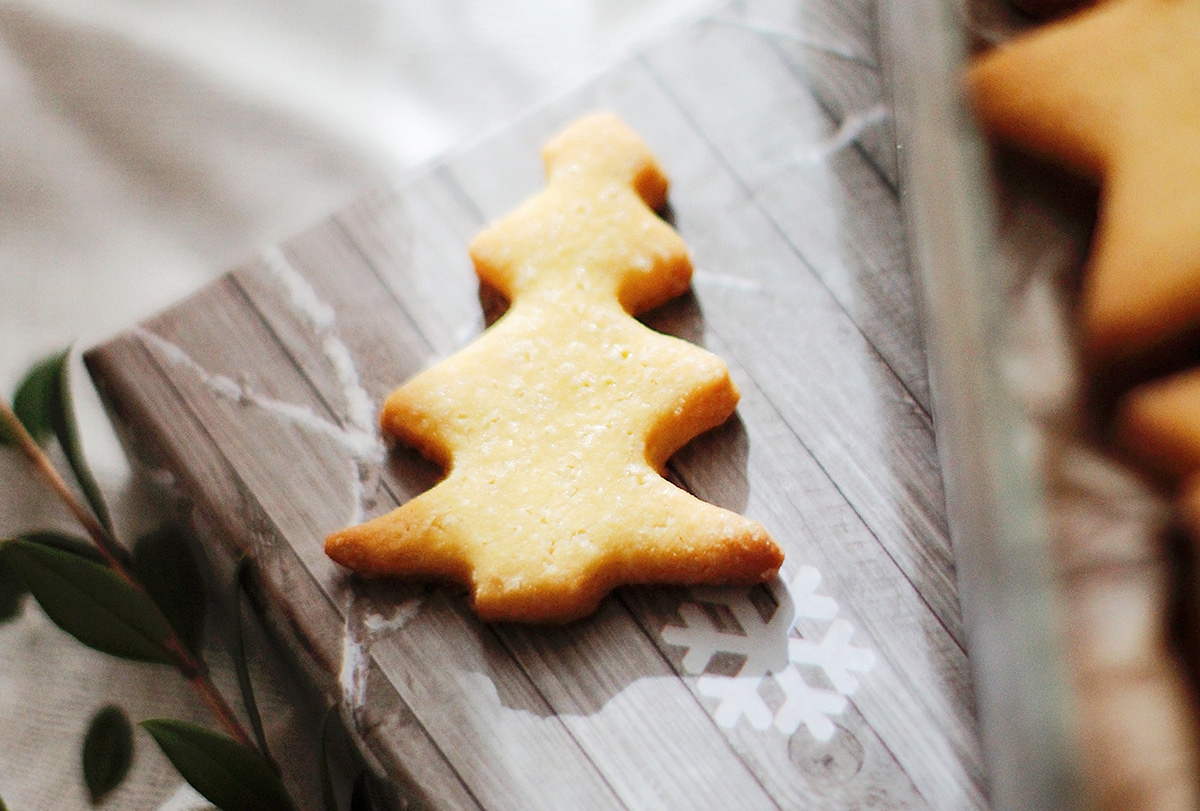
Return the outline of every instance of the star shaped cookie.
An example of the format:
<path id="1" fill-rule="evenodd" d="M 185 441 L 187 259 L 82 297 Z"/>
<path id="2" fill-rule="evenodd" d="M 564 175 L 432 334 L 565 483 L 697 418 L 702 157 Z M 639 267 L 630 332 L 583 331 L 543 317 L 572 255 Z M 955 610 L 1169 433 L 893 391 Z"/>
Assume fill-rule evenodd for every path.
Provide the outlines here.
<path id="1" fill-rule="evenodd" d="M 978 115 L 990 131 L 1020 146 L 1062 162 L 1100 181 L 1102 192 L 1099 220 L 1084 282 L 1080 316 L 1086 351 L 1092 364 L 1100 367 L 1138 357 L 1183 335 L 1200 332 L 1200 0 L 1112 0 L 1043 27 L 985 54 L 969 71 L 969 90 Z"/>
<path id="2" fill-rule="evenodd" d="M 1173 481 L 1183 480 L 1200 471 L 1200 367 L 1144 384 L 1129 392 L 1122 400 L 1116 416 L 1116 422 L 1119 444 L 1137 457 L 1151 470 Z"/>
<path id="3" fill-rule="evenodd" d="M 757 583 L 775 576 L 783 554 L 759 523 L 699 500 L 662 478 L 665 462 L 681 445 L 731 416 L 739 397 L 722 360 L 693 344 L 652 331 L 631 317 L 684 292 L 690 283 L 691 262 L 682 238 L 652 211 L 665 203 L 667 181 L 641 139 L 613 115 L 595 114 L 575 123 L 544 148 L 548 187 L 473 239 L 470 250 L 479 278 L 510 298 L 510 310 L 471 345 L 408 382 L 388 397 L 381 416 L 384 432 L 417 448 L 448 471 L 442 482 L 389 514 L 328 536 L 325 550 L 335 561 L 368 575 L 412 575 L 450 580 L 467 586 L 477 613 L 486 620 L 564 622 L 591 613 L 608 590 L 622 583 Z"/>

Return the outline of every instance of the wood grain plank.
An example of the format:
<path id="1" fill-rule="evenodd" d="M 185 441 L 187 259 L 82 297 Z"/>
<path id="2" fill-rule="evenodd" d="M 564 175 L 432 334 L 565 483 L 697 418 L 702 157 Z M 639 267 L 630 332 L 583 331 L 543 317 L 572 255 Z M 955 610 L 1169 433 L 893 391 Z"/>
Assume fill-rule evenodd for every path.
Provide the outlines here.
<path id="1" fill-rule="evenodd" d="M 208 554 L 231 560 L 243 554 L 252 556 L 258 576 L 251 580 L 256 604 L 273 636 L 284 641 L 286 650 L 308 680 L 330 705 L 341 704 L 341 688 L 337 681 L 343 650 L 344 620 L 334 611 L 310 610 L 328 600 L 316 581 L 283 554 L 284 543 L 275 525 L 168 378 L 141 339 L 127 333 L 87 353 L 88 367 L 128 444 L 144 462 L 175 477 L 180 490 L 193 500 L 202 534 L 212 539 Z M 366 741 L 367 755 L 397 790 L 426 801 L 436 798 L 438 807 L 464 809 L 479 807 L 445 758 L 394 691 L 373 694 L 368 710 L 358 724 L 344 716 L 347 728 L 357 728 Z"/>
<path id="2" fill-rule="evenodd" d="M 634 808 L 775 808 L 780 801 L 763 786 L 751 768 L 743 766 L 699 703 L 633 621 L 625 606 L 610 598 L 591 620 L 562 630 L 513 625 L 498 626 L 497 632 L 554 708 L 609 777 L 620 796 Z"/>
<path id="3" fill-rule="evenodd" d="M 597 696 L 614 695 L 621 691 L 595 684 L 597 680 L 610 683 L 620 673 L 636 672 L 655 681 L 651 690 L 662 695 L 654 701 L 643 703 L 635 714 L 605 714 L 614 719 L 614 727 L 628 731 L 649 725 L 648 729 L 631 737 L 659 742 L 653 749 L 674 750 L 673 740 L 703 741 L 711 737 L 711 729 L 681 729 L 677 712 L 682 698 L 675 683 L 658 681 L 673 673 L 645 649 L 633 656 L 611 642 L 617 639 L 638 642 L 639 637 L 626 618 L 608 617 L 605 621 L 605 632 L 597 635 L 590 623 L 572 627 L 570 634 L 548 645 L 544 640 L 549 632 L 520 631 L 521 641 L 513 643 L 514 655 L 534 674 L 534 680 L 558 712 L 576 715 L 575 703 L 597 703 Z M 776 796 L 815 806 L 823 801 L 823 796 L 815 794 L 785 755 L 774 757 Z M 663 763 L 663 756 L 647 756 L 641 747 L 632 750 L 641 761 L 615 763 L 615 774 L 626 775 L 640 771 L 632 766 L 653 765 L 649 772 L 688 775 L 695 767 L 696 759 Z M 723 803 L 730 799 L 707 781 L 688 778 L 672 794 L 689 805 L 705 804 L 718 796 Z M 375 211 L 376 217 L 355 216 L 352 232 L 371 243 L 387 242 L 380 234 L 394 215 Z M 753 747 L 743 746 L 743 756 L 753 771 L 760 774 L 772 766 L 754 757 Z M 739 795 L 731 799 L 740 806 L 750 801 L 740 788 Z M 713 458 L 696 458 L 696 466 L 713 467 Z M 670 713 L 647 712 L 646 707 L 670 707 Z M 691 796 L 687 789 L 694 786 L 703 787 L 703 795 Z M 713 771 L 712 761 L 701 758 L 707 772 Z M 576 664 L 567 668 L 563 657 L 568 654 Z M 402 267 L 388 270 L 386 274 L 407 272 Z M 869 729 L 863 735 L 866 739 L 876 737 Z M 643 693 L 648 687 L 628 685 Z M 648 630 L 657 638 L 660 627 Z M 519 633 L 506 627 L 501 634 Z M 719 782 L 728 785 L 728 777 Z M 655 806 L 663 801 L 655 798 Z M 709 491 L 719 495 L 714 487 Z M 641 662 L 636 667 L 629 662 Z"/>
<path id="4" fill-rule="evenodd" d="M 899 189 L 897 148 L 894 123 L 887 87 L 878 64 L 813 48 L 805 43 L 784 38 L 773 42 L 773 50 L 789 68 L 797 80 L 809 86 L 822 107 L 836 125 L 838 133 L 844 137 L 855 136 L 847 148 L 860 152 L 872 169 L 879 174 L 887 187 L 893 191 Z M 874 43 L 863 43 L 864 48 L 874 48 Z"/>
<path id="5" fill-rule="evenodd" d="M 899 188 L 898 153 L 891 99 L 886 87 L 885 64 L 880 43 L 879 10 L 876 2 L 830 2 L 822 0 L 795 3 L 784 0 L 757 0 L 740 8 L 734 7 L 714 17 L 719 20 L 767 34 L 770 45 L 790 66 L 796 75 L 811 83 L 817 96 L 839 126 L 851 114 L 882 102 L 888 111 L 880 126 L 866 130 L 856 143 L 893 189 Z"/>
<path id="6" fill-rule="evenodd" d="M 790 542 L 787 574 L 800 562 L 814 565 L 822 572 L 824 592 L 838 599 L 842 613 L 877 653 L 877 663 L 850 699 L 884 741 L 932 808 L 986 807 L 983 770 L 973 714 L 968 663 L 962 649 L 924 601 L 917 585 L 902 577 L 863 521 L 828 483 L 825 472 L 804 457 L 802 446 L 785 426 L 769 417 L 775 405 L 748 377 L 737 376 L 744 395 L 740 405 L 751 451 L 748 463 L 752 510 L 760 497 L 766 503 L 757 509 L 774 517 L 772 527 Z"/>
<path id="7" fill-rule="evenodd" d="M 693 288 L 702 318 L 685 337 L 704 345 L 706 333 L 718 334 L 775 404 L 781 415 L 923 595 L 955 638 L 962 638 L 939 475 L 930 422 L 824 287 L 714 155 L 691 123 L 679 113 L 651 75 L 636 64 L 614 72 L 613 81 L 578 91 L 593 106 L 612 107 L 650 135 L 651 147 L 671 158 L 673 219 L 692 251 L 697 273 Z M 491 143 L 448 162 L 449 169 L 489 218 L 514 203 L 495 197 L 493 176 L 518 174 L 513 144 L 535 141 L 571 118 L 577 107 L 551 110 L 514 128 L 520 133 L 512 142 Z M 538 182 L 527 177 L 512 184 L 517 190 Z"/>
<path id="8" fill-rule="evenodd" d="M 827 292 L 750 199 L 740 193 L 735 178 L 701 168 L 709 159 L 683 131 L 671 152 L 677 157 L 675 218 L 682 232 L 690 233 L 698 267 L 736 268 L 738 276 L 750 285 L 736 291 L 699 279 L 697 293 L 708 333 L 719 335 L 779 410 L 785 420 L 925 597 L 956 638 L 961 638 L 949 546 L 945 533 L 944 508 L 931 428 L 927 418 Z M 723 201 L 718 207 L 704 202 L 715 199 Z"/>
<path id="9" fill-rule="evenodd" d="M 770 36 L 772 45 L 789 42 L 817 51 L 834 55 L 874 68 L 881 68 L 877 32 L 877 3 L 873 0 L 739 0 L 717 11 L 711 18 L 725 24 L 732 24 Z"/>
<path id="10" fill-rule="evenodd" d="M 955 762 L 965 757 L 974 764 L 956 778 L 961 795 L 974 805 L 982 802 L 982 782 L 974 739 L 974 723 L 969 710 L 968 674 L 960 645 L 955 645 L 955 634 L 960 632 L 949 556 L 942 523 L 930 428 L 919 406 L 911 401 L 898 410 L 893 407 L 907 399 L 892 379 L 886 402 L 892 404 L 899 426 L 915 433 L 916 443 L 907 435 L 890 440 L 904 446 L 903 454 L 924 446 L 918 457 L 903 460 L 903 473 L 890 474 L 910 488 L 914 477 L 929 482 L 925 525 L 907 533 L 919 543 L 935 542 L 940 545 L 942 579 L 931 578 L 928 563 L 910 558 L 911 583 L 904 580 L 887 554 L 876 548 L 875 559 L 889 571 L 881 577 L 873 625 L 882 638 L 897 640 L 889 649 L 896 656 L 898 670 L 922 674 L 900 695 L 889 696 L 879 703 L 885 709 L 891 699 L 907 707 L 924 706 L 932 693 L 938 722 L 930 725 L 923 709 L 903 718 L 895 717 L 889 731 L 901 740 L 922 727 L 926 743 L 937 751 L 910 751 L 909 763 L 925 772 L 922 784 L 928 790 L 942 782 L 944 776 L 922 765 L 928 757 L 934 762 Z M 737 295 L 718 283 L 706 288 L 703 274 L 696 279 L 696 295 L 703 322 L 666 327 L 670 331 L 716 348 L 716 336 L 746 334 L 746 325 L 776 317 L 794 319 L 797 310 L 812 311 L 812 293 L 788 295 L 788 286 L 795 291 L 791 278 L 806 271 L 750 203 L 744 203 L 734 214 L 728 201 L 737 197 L 727 180 L 725 187 L 688 193 L 680 191 L 696 181 L 715 185 L 712 157 L 696 153 L 697 135 L 680 124 L 668 125 L 660 112 L 671 108 L 646 77 L 636 79 L 636 68 L 625 71 L 616 93 L 606 87 L 583 89 L 592 105 L 614 107 L 648 132 L 658 134 L 660 154 L 671 155 L 670 169 L 675 182 L 672 204 L 677 224 L 693 250 L 698 269 L 735 266 L 738 271 L 749 262 L 777 263 L 785 267 L 769 283 L 761 282 L 748 307 L 732 308 Z M 832 336 L 832 342 L 825 345 L 830 366 L 818 374 L 795 369 L 796 343 L 787 343 L 788 328 L 772 324 L 769 342 L 762 342 L 762 332 L 750 332 L 742 341 L 744 352 L 757 358 L 771 354 L 771 344 L 781 344 L 773 363 L 789 363 L 788 368 L 746 372 L 751 382 L 738 379 L 744 390 L 764 380 L 778 395 L 779 408 L 795 415 L 800 395 L 789 386 L 782 387 L 777 381 L 812 380 L 813 396 L 823 400 L 812 407 L 819 413 L 828 409 L 830 396 L 846 396 L 837 410 L 839 417 L 854 410 L 854 401 L 847 391 L 837 395 L 836 389 L 852 370 L 862 370 L 864 358 L 873 357 L 868 347 L 859 344 L 860 357 L 848 354 L 855 343 L 845 337 L 855 332 L 836 307 L 827 306 L 822 325 L 812 330 L 828 333 L 803 342 L 805 355 L 811 353 L 813 344 L 821 345 Z M 468 194 L 487 198 L 478 204 L 490 216 L 492 207 L 502 211 L 514 203 L 501 197 L 495 182 L 495 175 L 517 175 L 520 162 L 510 153 L 517 145 L 538 142 L 575 113 L 575 107 L 551 110 L 522 124 L 529 133 L 451 160 L 448 165 Z M 832 523 L 836 528 L 848 520 L 861 525 L 862 518 L 850 518 L 843 490 L 844 478 L 830 482 L 830 473 L 814 460 L 813 467 L 830 498 L 842 506 L 843 516 Z M 929 666 L 930 646 L 912 647 L 909 633 L 896 633 L 897 606 L 909 606 L 912 613 L 907 619 L 922 629 L 919 637 L 941 639 L 932 645 L 934 665 Z M 862 590 L 859 559 L 853 564 L 832 554 L 828 568 L 849 573 L 843 593 L 852 594 Z M 861 535 L 871 546 L 895 542 L 895 525 L 909 519 L 893 513 L 879 540 L 864 526 Z M 727 497 L 732 488 L 724 481 L 707 488 L 701 475 L 686 479 L 690 487 L 701 496 Z M 787 510 L 782 502 L 756 511 L 755 507 L 756 486 L 751 486 L 746 512 L 771 522 Z M 793 449 L 801 458 L 814 456 L 794 434 L 787 440 L 776 436 L 766 441 L 765 447 Z M 797 429 L 824 442 L 835 435 L 852 435 L 863 428 L 834 430 L 805 423 Z M 879 397 L 878 383 L 868 377 L 859 380 L 856 398 L 860 404 Z M 925 613 L 923 593 L 932 593 L 944 610 L 936 617 Z M 536 187 L 536 180 L 514 178 L 511 184 L 516 189 Z M 947 728 L 953 730 L 954 745 L 938 748 Z M 779 476 L 780 481 L 804 481 L 793 470 Z M 886 446 L 875 432 L 871 445 L 877 451 Z M 775 303 L 766 306 L 761 289 L 768 288 Z M 946 618 L 954 633 L 947 635 L 938 617 Z M 768 422 L 779 422 L 779 411 L 761 417 Z M 718 350 L 727 359 L 739 357 L 736 350 Z M 487 167 L 494 167 L 488 178 L 475 182 L 475 175 L 488 172 Z M 524 175 L 536 170 L 537 164 L 525 161 Z M 829 451 L 827 458 L 844 458 L 845 451 Z M 688 172 L 688 156 L 694 156 L 695 172 Z M 693 205 L 701 216 L 691 220 L 689 210 Z M 790 534 L 778 533 L 786 546 L 790 543 Z M 753 279 L 754 269 L 748 268 L 744 277 Z M 891 378 L 883 369 L 877 381 Z M 669 141 L 667 134 L 675 131 L 677 138 Z M 828 527 L 818 527 L 815 534 L 828 531 Z M 911 652 L 919 661 L 907 661 Z M 652 118 L 649 109 L 660 113 Z"/>
<path id="11" fill-rule="evenodd" d="M 373 377 L 381 359 L 387 358 L 388 372 L 400 367 L 408 377 L 418 372 L 427 362 L 432 350 L 422 334 L 392 299 L 388 289 L 369 273 L 356 274 L 353 285 L 344 285 L 343 300 L 335 307 L 295 270 L 296 256 L 308 246 L 328 242 L 328 226 L 292 240 L 285 246 L 266 252 L 245 267 L 232 271 L 231 278 L 281 346 L 296 348 L 288 355 L 298 367 L 303 379 L 310 383 L 330 416 L 343 428 L 348 427 L 352 408 L 342 372 L 328 357 L 330 328 L 314 321 L 341 322 L 349 312 L 367 328 L 336 331 L 336 340 L 346 343 L 362 362 L 354 365 L 355 375 L 366 392 L 378 391 L 382 382 Z M 298 317 L 295 299 L 311 295 L 315 312 Z"/>
<path id="12" fill-rule="evenodd" d="M 424 595 L 413 618 L 372 643 L 368 654 L 378 664 L 385 683 L 395 686 L 481 803 L 488 808 L 541 808 L 582 807 L 590 803 L 603 807 L 627 807 L 545 701 L 515 667 L 510 655 L 461 603 L 440 589 Z"/>
<path id="13" fill-rule="evenodd" d="M 794 161 L 797 145 L 828 137 L 854 112 L 882 100 L 874 49 L 873 3 L 754 1 L 691 28 L 587 86 L 393 189 L 381 190 L 252 261 L 195 298 L 91 356 L 115 406 L 197 496 L 230 547 L 255 555 L 269 621 L 327 696 L 349 695 L 347 722 L 370 756 L 437 807 L 892 808 L 983 808 L 983 780 L 917 331 L 885 148 L 863 140 L 814 164 Z M 697 596 L 685 589 L 623 588 L 588 620 L 560 629 L 480 624 L 456 590 L 428 585 L 365 581 L 338 570 L 320 550 L 325 532 L 403 501 L 435 482 L 438 472 L 405 450 L 380 451 L 372 414 L 384 396 L 416 371 L 461 347 L 484 328 L 483 304 L 465 249 L 474 231 L 542 187 L 539 147 L 559 126 L 594 107 L 614 109 L 644 136 L 674 178 L 670 216 L 692 249 L 697 269 L 692 294 L 645 317 L 649 325 L 694 341 L 725 357 L 744 395 L 737 420 L 689 445 L 671 461 L 671 475 L 698 495 L 765 521 L 787 550 L 782 588 L 804 566 L 816 566 L 856 641 L 875 655 L 829 741 L 717 721 L 716 706 L 664 631 Z M 829 624 L 802 619 L 794 633 L 818 641 Z M 767 619 L 780 591 L 759 590 L 752 601 Z M 784 702 L 778 683 L 767 680 L 760 694 L 774 709 Z"/>
<path id="14" fill-rule="evenodd" d="M 887 117 L 877 72 L 857 67 L 853 73 L 871 77 L 872 82 L 824 89 L 817 77 L 828 77 L 836 60 L 824 59 L 797 75 L 773 48 L 764 48 L 762 34 L 718 25 L 700 26 L 646 55 L 649 63 L 683 111 L 712 142 L 714 149 L 829 290 L 927 413 L 929 402 L 917 289 L 909 272 L 903 224 L 895 191 L 858 148 L 857 130 L 876 131 Z M 862 124 L 845 123 L 850 114 L 866 117 Z M 831 107 L 844 111 L 839 119 Z"/>
<path id="15" fill-rule="evenodd" d="M 431 359 L 444 357 L 466 344 L 485 327 L 475 278 L 467 249 L 468 241 L 485 223 L 467 201 L 445 182 L 439 166 L 399 188 L 372 193 L 335 217 L 350 243 L 399 301 L 406 302 L 406 311 L 432 349 Z M 371 223 L 369 228 L 359 228 L 361 222 Z"/>
<path id="16" fill-rule="evenodd" d="M 872 673 L 852 699 L 935 807 L 981 807 L 983 778 L 972 713 L 969 675 L 965 654 L 925 605 L 916 589 L 899 573 L 866 526 L 788 428 L 779 421 L 773 405 L 736 363 L 731 369 L 744 395 L 739 406 L 748 454 L 746 473 L 750 495 L 747 512 L 770 517 L 770 526 L 787 545 L 789 558 L 784 574 L 802 563 L 814 565 L 824 574 L 827 593 L 836 597 L 855 627 L 865 631 L 887 674 Z M 706 456 L 705 442 L 729 444 L 727 435 L 706 437 L 684 449 L 676 463 L 687 470 L 690 452 Z M 700 495 L 729 487 L 716 481 L 712 491 L 702 479 L 689 482 Z M 710 348 L 729 358 L 720 340 L 709 334 Z M 938 794 L 942 787 L 958 784 L 957 793 Z"/>
<path id="17" fill-rule="evenodd" d="M 358 470 L 354 460 L 324 432 L 312 431 L 308 419 L 292 421 L 288 413 L 216 394 L 213 376 L 248 378 L 247 390 L 268 392 L 285 404 L 319 414 L 329 397 L 320 398 L 290 360 L 280 362 L 271 356 L 283 351 L 246 298 L 225 281 L 210 289 L 204 309 L 172 310 L 149 325 L 159 337 L 183 355 L 156 346 L 165 373 L 238 472 L 246 487 L 256 494 L 285 544 L 304 565 L 300 572 L 280 567 L 275 577 L 297 579 L 308 573 L 320 583 L 330 610 L 340 611 L 350 586 L 344 573 L 323 554 L 324 535 L 350 521 L 356 509 Z M 537 723 L 525 713 L 506 713 L 502 718 L 479 704 L 476 684 L 452 678 L 455 673 L 480 673 L 526 705 L 548 711 L 528 680 L 508 657 L 490 656 L 483 670 L 480 658 L 461 640 L 481 638 L 481 631 L 438 598 L 432 598 L 416 621 L 397 630 L 377 647 L 381 653 L 398 647 L 402 655 L 376 660 L 475 796 L 487 796 L 490 807 L 509 808 L 550 807 L 556 807 L 548 798 L 607 798 L 606 803 L 621 805 L 589 759 L 558 720 Z M 450 716 L 445 710 L 451 700 L 472 711 Z M 518 748 L 526 768 L 516 770 L 511 749 Z M 246 361 L 265 356 L 272 361 L 263 367 Z M 451 675 L 449 694 L 441 674 Z M 273 561 L 263 562 L 271 577 Z M 299 353 L 304 347 L 287 347 L 286 351 Z"/>
<path id="18" fill-rule="evenodd" d="M 637 808 L 648 803 L 665 807 L 693 808 L 735 802 L 748 807 L 772 805 L 749 773 L 728 758 L 723 738 L 712 729 L 710 720 L 679 682 L 672 678 L 655 684 L 660 698 L 651 704 L 655 711 L 608 712 L 594 722 L 574 725 L 574 737 L 621 790 L 622 798 Z M 545 656 L 555 656 L 560 663 L 564 645 L 575 651 L 575 659 L 588 665 L 568 669 L 547 682 L 533 678 L 538 694 L 547 696 L 548 708 L 556 713 L 576 714 L 576 702 L 559 703 L 558 680 L 568 679 L 595 704 L 614 694 L 609 683 L 614 672 L 626 683 L 635 674 L 662 678 L 672 674 L 627 615 L 619 614 L 606 619 L 604 633 L 597 632 L 590 621 L 574 627 L 569 637 L 549 630 L 517 632 L 504 626 L 491 630 L 504 640 L 515 660 L 529 673 L 546 675 Z M 388 332 L 386 325 L 372 323 L 377 319 L 390 320 L 386 310 L 358 309 L 359 298 L 378 300 L 378 291 L 358 281 L 369 274 L 363 253 L 352 248 L 343 233 L 312 233 L 290 243 L 285 252 L 319 297 L 349 326 L 341 334 L 355 357 L 364 345 L 375 366 L 364 383 L 376 401 L 413 372 L 404 363 L 390 363 L 384 351 L 370 346 Z M 406 268 L 379 264 L 374 271 L 390 276 Z M 695 774 L 696 755 L 705 766 L 703 774 Z M 288 311 L 277 308 L 272 318 L 288 318 Z M 473 625 L 465 633 L 476 635 L 487 632 Z M 383 214 L 379 227 L 388 227 L 392 217 Z M 675 744 L 683 739 L 689 742 L 686 753 Z M 279 331 L 287 334 L 303 326 L 295 324 Z M 617 664 L 634 662 L 638 667 L 621 668 Z M 311 339 L 299 351 L 311 350 Z"/>

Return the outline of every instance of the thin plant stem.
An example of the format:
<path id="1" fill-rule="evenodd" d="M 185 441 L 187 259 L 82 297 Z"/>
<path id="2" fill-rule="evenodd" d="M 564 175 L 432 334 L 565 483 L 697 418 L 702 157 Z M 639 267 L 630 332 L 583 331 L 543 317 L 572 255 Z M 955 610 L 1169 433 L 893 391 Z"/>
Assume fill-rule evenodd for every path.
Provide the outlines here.
<path id="1" fill-rule="evenodd" d="M 169 631 L 166 645 L 176 668 L 198 693 L 201 700 L 228 734 L 244 746 L 256 748 L 231 707 L 212 681 L 204 660 L 193 655 L 179 637 L 140 581 L 122 561 L 123 550 L 75 494 L 6 401 L 0 398 L 0 420 L 34 468 L 89 535 L 108 565 L 130 586 L 147 597 Z"/>
<path id="2" fill-rule="evenodd" d="M 122 549 L 115 540 L 96 519 L 90 510 L 79 500 L 45 453 L 6 402 L 0 399 L 0 419 L 15 439 L 18 446 L 54 493 L 64 504 L 88 534 L 99 550 L 106 562 L 121 578 L 138 591 L 145 593 L 145 589 L 122 562 Z"/>

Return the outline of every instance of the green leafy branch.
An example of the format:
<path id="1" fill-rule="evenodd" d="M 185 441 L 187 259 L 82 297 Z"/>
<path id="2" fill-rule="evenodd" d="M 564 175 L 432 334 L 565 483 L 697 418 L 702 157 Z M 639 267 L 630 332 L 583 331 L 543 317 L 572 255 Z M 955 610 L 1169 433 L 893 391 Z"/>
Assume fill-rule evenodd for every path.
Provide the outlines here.
<path id="1" fill-rule="evenodd" d="M 199 568 L 183 528 L 169 525 L 139 538 L 130 550 L 118 542 L 99 486 L 86 463 L 72 407 L 66 351 L 37 364 L 20 383 L 11 406 L 0 397 L 0 443 L 17 448 L 85 531 L 86 540 L 55 532 L 33 532 L 0 541 L 0 621 L 17 613 L 23 592 L 29 591 L 52 621 L 86 646 L 120 658 L 172 666 L 193 688 L 222 731 L 217 732 L 181 720 L 153 719 L 140 723 L 184 779 L 210 801 L 223 810 L 288 811 L 295 808 L 268 748 L 249 674 L 241 632 L 241 595 L 247 569 L 239 561 L 227 596 L 232 620 L 229 645 L 252 735 L 211 680 L 201 644 L 207 601 Z M 123 711 L 110 704 L 93 718 L 83 744 L 82 761 L 85 782 L 94 803 L 118 786 L 127 774 L 133 753 L 132 728 Z M 77 497 L 41 446 L 52 437 L 56 438 L 84 498 Z M 325 715 L 320 739 L 322 794 L 326 811 L 338 811 L 328 768 Z M 371 801 L 361 776 L 350 797 L 353 811 L 370 809 Z"/>

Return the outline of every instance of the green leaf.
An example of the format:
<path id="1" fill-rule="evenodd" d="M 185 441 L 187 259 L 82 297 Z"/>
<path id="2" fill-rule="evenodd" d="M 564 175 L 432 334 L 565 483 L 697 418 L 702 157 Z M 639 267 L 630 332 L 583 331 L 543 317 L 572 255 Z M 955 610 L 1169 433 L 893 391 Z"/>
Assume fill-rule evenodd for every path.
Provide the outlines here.
<path id="1" fill-rule="evenodd" d="M 80 555 L 26 540 L 7 541 L 2 548 L 4 566 L 10 567 L 19 574 L 51 620 L 89 647 L 123 658 L 152 662 L 173 663 L 166 645 L 170 630 L 150 599 L 143 593 L 135 589 L 109 568 Z"/>
<path id="2" fill-rule="evenodd" d="M 163 614 L 190 651 L 198 654 L 201 644 L 207 605 L 204 583 L 200 568 L 192 549 L 188 532 L 183 526 L 168 524 L 139 538 L 134 544 L 131 568 Z"/>
<path id="3" fill-rule="evenodd" d="M 84 458 L 74 413 L 69 370 L 69 350 L 64 350 L 37 363 L 27 374 L 18 387 L 13 404 L 14 411 L 25 427 L 38 442 L 44 441 L 51 433 L 55 435 L 88 503 L 100 523 L 111 536 L 113 531 L 111 518 L 99 487 Z M 16 441 L 6 426 L 0 425 L 0 445 L 11 445 Z"/>
<path id="4" fill-rule="evenodd" d="M 107 565 L 104 557 L 94 544 L 88 540 L 80 537 L 54 531 L 41 531 L 20 534 L 18 539 L 40 544 L 54 549 L 83 557 L 98 564 Z"/>
<path id="5" fill-rule="evenodd" d="M 52 380 L 57 384 L 51 399 L 50 422 L 54 432 L 85 497 L 99 522 L 109 534 L 113 534 L 112 521 L 100 489 L 84 457 L 77 424 L 75 419 L 68 364 L 69 350 L 46 362 L 54 364 L 57 376 Z"/>
<path id="6" fill-rule="evenodd" d="M 7 811 L 7 807 L 3 800 L 3 798 L 0 798 L 0 811 Z"/>
<path id="7" fill-rule="evenodd" d="M 122 783 L 128 772 L 132 761 L 133 751 L 132 727 L 125 713 L 116 705 L 109 705 L 100 710 L 92 720 L 84 740 L 82 752 L 82 766 L 85 780 L 93 805 Z"/>
<path id="8" fill-rule="evenodd" d="M 265 758 L 274 765 L 267 742 L 259 710 L 257 705 L 245 650 L 243 629 L 241 615 L 242 589 L 248 571 L 246 557 L 241 557 L 236 564 L 228 599 L 228 607 L 230 619 L 230 634 L 229 647 L 245 709 L 256 741 Z"/>
<path id="9" fill-rule="evenodd" d="M 29 591 L 23 579 L 0 555 L 0 622 L 14 618 L 20 610 L 22 597 Z M 19 538 L 49 546 L 86 557 L 97 562 L 103 562 L 103 557 L 92 544 L 76 537 L 53 532 L 26 533 Z"/>
<path id="10" fill-rule="evenodd" d="M 187 722 L 161 719 L 143 721 L 140 725 L 152 735 L 164 753 L 184 779 L 198 792 L 223 811 L 293 811 L 294 807 L 279 776 L 264 756 L 226 736 Z"/>
<path id="11" fill-rule="evenodd" d="M 36 363 L 26 375 L 18 386 L 13 401 L 13 410 L 27 430 L 37 442 L 43 442 L 53 434 L 53 413 L 58 396 L 60 371 L 65 353 L 60 353 Z"/>
<path id="12" fill-rule="evenodd" d="M 24 581 L 14 569 L 0 555 L 0 623 L 13 619 L 19 614 L 24 596 L 28 591 Z"/>
<path id="13" fill-rule="evenodd" d="M 28 591 L 20 577 L 5 567 L 0 566 L 0 624 L 18 617 L 22 606 L 22 599 Z"/>

